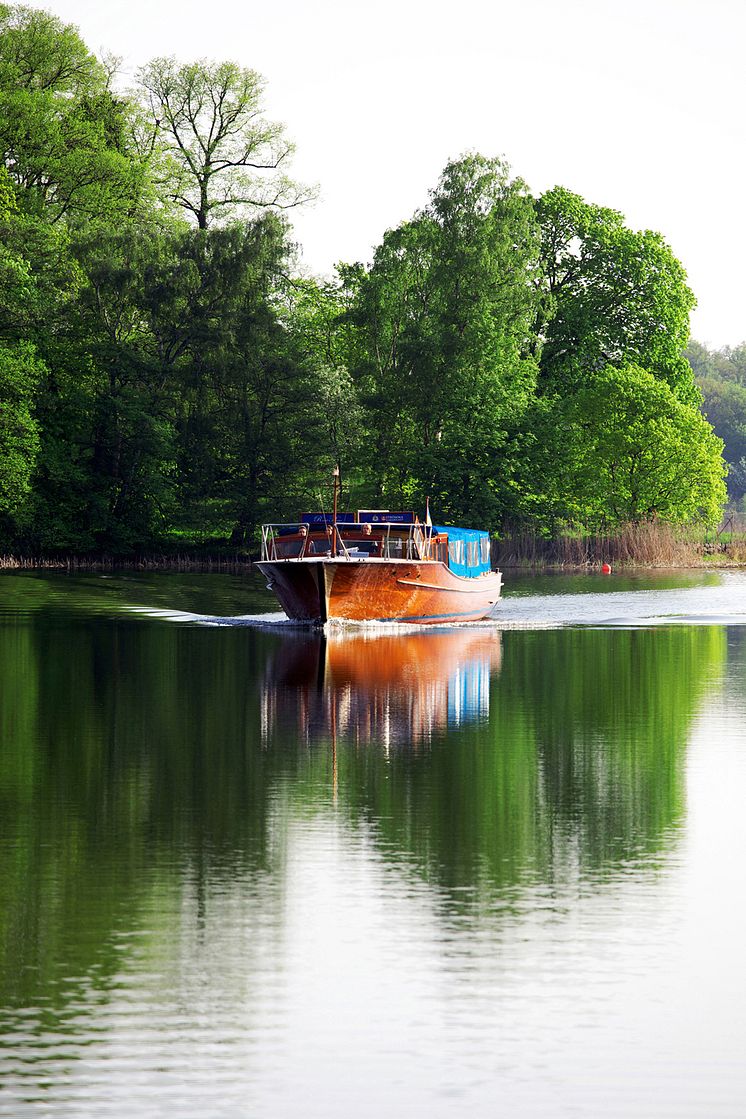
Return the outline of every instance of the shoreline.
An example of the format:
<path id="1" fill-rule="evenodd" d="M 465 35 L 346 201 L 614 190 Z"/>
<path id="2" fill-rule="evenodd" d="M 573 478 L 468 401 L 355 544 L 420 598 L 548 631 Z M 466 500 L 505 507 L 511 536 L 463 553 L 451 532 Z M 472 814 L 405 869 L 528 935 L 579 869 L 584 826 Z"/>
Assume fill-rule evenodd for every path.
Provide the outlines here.
<path id="1" fill-rule="evenodd" d="M 202 557 L 153 555 L 138 557 L 118 557 L 104 556 L 93 558 L 70 556 L 40 557 L 1 555 L 0 560 L 0 572 L 45 571 L 61 573 L 110 572 L 120 571 L 164 573 L 241 574 L 250 572 L 257 562 L 247 557 Z M 684 570 L 736 570 L 746 568 L 746 560 L 729 557 L 726 551 L 697 558 L 689 557 L 684 560 L 661 562 L 628 559 L 611 561 L 612 572 Z M 530 574 L 554 573 L 577 574 L 603 574 L 604 560 L 581 563 L 521 560 L 510 562 L 498 562 L 493 569 Z"/>
<path id="2" fill-rule="evenodd" d="M 8 554 L 0 556 L 0 572 L 29 571 L 44 571 L 73 573 L 91 571 L 128 571 L 224 573 L 249 571 L 255 564 L 249 557 L 198 557 L 179 555 L 175 556 L 153 555 L 134 557 L 123 557 L 101 556 L 93 558 L 74 556 L 18 556 Z"/>

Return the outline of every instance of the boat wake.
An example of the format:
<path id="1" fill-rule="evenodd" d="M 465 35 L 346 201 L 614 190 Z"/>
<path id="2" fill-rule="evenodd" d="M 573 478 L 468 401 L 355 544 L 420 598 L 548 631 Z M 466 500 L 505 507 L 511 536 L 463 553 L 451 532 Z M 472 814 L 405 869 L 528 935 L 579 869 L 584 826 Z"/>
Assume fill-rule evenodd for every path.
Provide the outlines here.
<path id="1" fill-rule="evenodd" d="M 732 579 L 725 577 L 719 585 L 677 588 L 615 591 L 571 594 L 506 597 L 502 600 L 498 617 L 500 629 L 548 629 L 568 627 L 613 628 L 640 628 L 670 626 L 746 625 L 746 580 L 740 575 Z"/>
<path id="2" fill-rule="evenodd" d="M 279 611 L 265 614 L 255 614 L 228 616 L 201 614 L 179 610 L 130 605 L 122 608 L 128 613 L 150 618 L 191 625 L 226 627 L 224 626 L 281 629 L 294 629 L 303 628 L 300 623 L 287 618 L 285 614 Z"/>
<path id="3" fill-rule="evenodd" d="M 227 616 L 201 614 L 171 609 L 129 605 L 122 608 L 128 613 L 148 618 L 190 625 L 217 627 L 245 627 L 281 631 L 296 630 L 343 634 L 347 632 L 352 634 L 387 635 L 417 632 L 431 632 L 458 629 L 484 629 L 493 630 L 499 627 L 499 619 L 494 618 L 471 622 L 444 623 L 435 625 L 417 623 L 333 621 L 322 627 L 291 619 L 281 612 Z"/>
<path id="4" fill-rule="evenodd" d="M 746 626 L 746 577 L 739 572 L 715 585 L 677 588 L 550 594 L 505 594 L 489 618 L 478 621 L 423 624 L 367 621 L 363 622 L 333 621 L 325 626 L 326 633 L 378 635 L 460 630 L 544 630 L 570 627 L 599 628 L 639 628 L 673 626 Z M 210 627 L 247 627 L 275 632 L 308 631 L 312 628 L 305 623 L 292 620 L 280 611 L 230 616 L 203 614 L 172 609 L 130 605 L 124 608 L 128 613 L 179 624 Z"/>

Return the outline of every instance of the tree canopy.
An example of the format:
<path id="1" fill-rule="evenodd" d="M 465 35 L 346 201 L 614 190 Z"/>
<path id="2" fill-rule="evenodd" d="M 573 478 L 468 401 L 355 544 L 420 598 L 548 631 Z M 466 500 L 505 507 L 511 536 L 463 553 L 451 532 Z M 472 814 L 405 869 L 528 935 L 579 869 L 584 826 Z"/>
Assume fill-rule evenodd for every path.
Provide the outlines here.
<path id="1" fill-rule="evenodd" d="M 351 368 L 368 412 L 377 501 L 420 502 L 430 493 L 446 515 L 495 516 L 502 479 L 494 470 L 509 429 L 521 415 L 536 385 L 537 366 L 528 349 L 537 300 L 534 281 L 539 272 L 539 232 L 529 194 L 521 180 L 511 180 L 505 163 L 471 155 L 447 165 L 427 207 L 397 229 L 386 234 L 369 270 L 359 266 L 343 271 L 351 302 L 350 319 L 356 327 Z"/>
<path id="2" fill-rule="evenodd" d="M 254 71 L 230 62 L 213 63 L 201 61 L 180 65 L 174 58 L 156 58 L 138 72 L 139 85 L 147 95 L 155 134 L 169 156 L 165 186 L 168 196 L 195 219 L 199 229 L 206 229 L 210 222 L 265 208 L 288 209 L 309 198 L 311 194 L 284 174 L 293 152 L 293 145 L 286 139 L 282 125 L 266 120 L 262 108 L 263 79 Z"/>
<path id="3" fill-rule="evenodd" d="M 87 49 L 76 30 L 47 13 L 20 6 L 1 5 L 0 10 L 0 148 L 3 164 L 19 189 L 18 200 L 23 209 L 53 222 L 76 215 L 92 219 L 113 211 L 132 212 L 142 191 L 144 168 L 127 149 L 127 102 L 111 93 L 107 70 Z"/>
<path id="4" fill-rule="evenodd" d="M 679 400 L 672 388 L 652 374 L 632 365 L 618 369 L 608 366 L 574 394 L 556 401 L 544 428 L 551 457 L 556 505 L 554 512 L 566 521 L 579 522 L 595 530 L 604 530 L 624 524 L 656 519 L 673 523 L 716 522 L 725 498 L 723 446 L 699 411 Z"/>
<path id="5" fill-rule="evenodd" d="M 438 518 L 473 521 L 495 531 L 517 524 L 541 532 L 612 527 L 628 518 L 713 522 L 723 497 L 721 448 L 700 410 L 700 399 L 725 442 L 732 480 L 746 473 L 744 348 L 715 355 L 686 346 L 692 298 L 682 265 L 658 233 L 629 229 L 622 216 L 558 186 L 536 198 L 503 160 L 471 152 L 449 161 L 422 207 L 383 235 L 369 263 L 341 263 L 334 279 L 296 274 L 289 218 L 311 192 L 288 176 L 292 149 L 283 127 L 265 116 L 263 78 L 233 62 L 154 60 L 140 70 L 138 88 L 125 94 L 71 25 L 35 8 L 0 5 L 0 544 L 25 550 L 124 553 L 205 543 L 252 549 L 261 518 L 287 518 L 319 502 L 332 466 L 339 463 L 349 506 L 422 508 L 427 497 Z"/>
<path id="6" fill-rule="evenodd" d="M 697 404 L 698 398 L 683 352 L 689 338 L 689 315 L 696 301 L 686 282 L 685 271 L 659 233 L 634 231 L 625 226 L 623 216 L 616 211 L 591 204 L 564 188 L 555 187 L 537 199 L 537 214 L 542 230 L 544 276 L 543 320 L 540 324 L 542 381 L 549 389 L 578 386 L 608 364 L 618 368 L 633 362 L 668 383 L 682 400 Z"/>
<path id="7" fill-rule="evenodd" d="M 742 501 L 746 495 L 746 343 L 713 351 L 691 339 L 685 352 L 703 398 L 703 412 L 724 444 L 724 457 L 728 465 L 728 493 L 733 501 Z"/>

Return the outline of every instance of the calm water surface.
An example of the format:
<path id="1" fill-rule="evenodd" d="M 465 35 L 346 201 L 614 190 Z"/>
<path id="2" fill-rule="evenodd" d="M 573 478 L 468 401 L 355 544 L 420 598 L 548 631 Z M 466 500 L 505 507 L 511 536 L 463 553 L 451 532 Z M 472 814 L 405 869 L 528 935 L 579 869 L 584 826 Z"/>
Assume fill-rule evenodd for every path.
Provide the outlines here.
<path id="1" fill-rule="evenodd" d="M 741 1117 L 746 1113 L 746 902 L 746 574 L 710 572 L 638 577 L 513 577 L 495 623 L 426 632 L 363 628 L 316 638 L 285 623 L 259 581 L 221 576 L 0 576 L 0 1115 L 12 1117 L 408 1117 L 496 1116 Z"/>

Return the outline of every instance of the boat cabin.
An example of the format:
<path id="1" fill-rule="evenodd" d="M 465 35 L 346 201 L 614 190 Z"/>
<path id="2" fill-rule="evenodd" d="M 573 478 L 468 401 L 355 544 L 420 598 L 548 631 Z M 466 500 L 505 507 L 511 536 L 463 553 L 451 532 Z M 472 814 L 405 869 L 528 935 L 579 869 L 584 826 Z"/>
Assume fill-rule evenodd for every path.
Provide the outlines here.
<path id="1" fill-rule="evenodd" d="M 322 513 L 304 513 L 295 523 L 263 525 L 261 561 L 338 558 L 363 561 L 373 559 L 441 562 L 459 575 L 473 577 L 491 570 L 489 533 L 476 530 L 422 524 L 415 513 L 393 513 L 387 510 L 361 510 L 356 513 L 337 513 L 336 530 L 331 515 Z"/>

